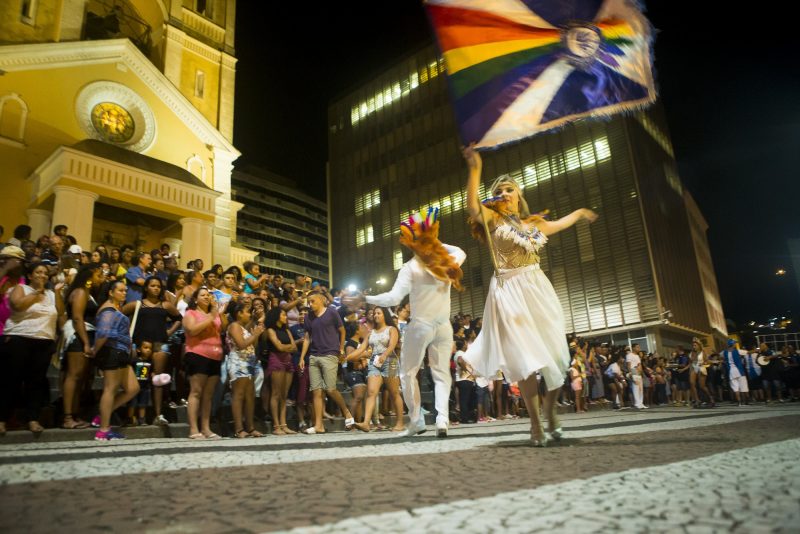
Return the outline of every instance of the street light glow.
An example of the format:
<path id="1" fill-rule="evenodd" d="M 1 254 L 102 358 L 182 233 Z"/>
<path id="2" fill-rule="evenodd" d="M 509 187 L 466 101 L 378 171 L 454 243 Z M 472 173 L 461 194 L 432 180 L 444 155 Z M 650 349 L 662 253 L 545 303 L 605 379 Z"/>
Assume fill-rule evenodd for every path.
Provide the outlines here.
<path id="1" fill-rule="evenodd" d="M 776 272 L 775 274 L 778 276 L 782 276 L 786 274 L 786 270 L 782 268 L 779 268 Z"/>
<path id="2" fill-rule="evenodd" d="M 386 280 L 382 277 L 376 281 L 376 284 L 381 285 L 385 284 L 386 282 Z"/>
<path id="3" fill-rule="evenodd" d="M 349 284 L 348 287 L 348 291 L 353 292 L 357 291 L 357 286 L 354 284 Z"/>

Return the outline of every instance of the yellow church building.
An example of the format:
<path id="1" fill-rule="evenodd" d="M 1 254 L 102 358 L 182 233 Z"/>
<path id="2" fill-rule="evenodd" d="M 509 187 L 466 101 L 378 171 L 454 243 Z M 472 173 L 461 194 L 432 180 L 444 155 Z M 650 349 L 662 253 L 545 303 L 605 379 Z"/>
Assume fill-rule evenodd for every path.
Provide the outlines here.
<path id="1" fill-rule="evenodd" d="M 84 249 L 103 243 L 114 246 L 129 243 L 145 251 L 165 242 L 180 252 L 181 264 L 199 257 L 207 264 L 239 265 L 255 253 L 235 245 L 236 214 L 241 205 L 231 199 L 231 171 L 240 152 L 232 145 L 236 59 L 234 55 L 235 0 L 3 0 L 0 4 L 0 221 L 8 235 L 19 223 L 32 226 L 32 239 L 51 232 L 54 225 L 64 224 Z"/>

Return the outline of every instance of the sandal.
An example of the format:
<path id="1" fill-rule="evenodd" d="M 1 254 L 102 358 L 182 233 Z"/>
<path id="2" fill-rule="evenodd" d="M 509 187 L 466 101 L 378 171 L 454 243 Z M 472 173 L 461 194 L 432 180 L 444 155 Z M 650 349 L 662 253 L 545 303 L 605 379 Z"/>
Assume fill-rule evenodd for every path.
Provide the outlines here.
<path id="1" fill-rule="evenodd" d="M 365 432 L 370 432 L 370 427 L 368 423 L 355 423 L 353 426 L 359 430 Z"/>
<path id="2" fill-rule="evenodd" d="M 204 440 L 206 439 L 204 435 L 203 434 L 198 432 L 198 433 L 193 434 L 188 436 L 188 439 L 197 440 Z"/>
<path id="3" fill-rule="evenodd" d="M 79 420 L 75 419 L 71 414 L 64 414 L 63 418 L 62 427 L 64 429 L 85 429 L 89 427 L 89 423 Z"/>
<path id="4" fill-rule="evenodd" d="M 238 439 L 242 439 L 250 437 L 255 437 L 243 429 L 242 429 L 235 432 L 234 437 Z"/>
<path id="5" fill-rule="evenodd" d="M 36 435 L 40 434 L 44 431 L 44 427 L 37 421 L 30 421 L 28 424 L 29 429 L 32 433 Z"/>
<path id="6" fill-rule="evenodd" d="M 289 428 L 288 425 L 281 425 L 285 434 L 290 435 L 297 434 L 297 432 Z"/>
<path id="7" fill-rule="evenodd" d="M 212 432 L 208 435 L 204 435 L 204 438 L 208 440 L 218 440 L 223 438 L 217 434 Z"/>
<path id="8" fill-rule="evenodd" d="M 264 437 L 264 434 L 260 433 L 257 429 L 252 429 L 246 432 L 250 435 L 247 437 L 256 438 Z"/>

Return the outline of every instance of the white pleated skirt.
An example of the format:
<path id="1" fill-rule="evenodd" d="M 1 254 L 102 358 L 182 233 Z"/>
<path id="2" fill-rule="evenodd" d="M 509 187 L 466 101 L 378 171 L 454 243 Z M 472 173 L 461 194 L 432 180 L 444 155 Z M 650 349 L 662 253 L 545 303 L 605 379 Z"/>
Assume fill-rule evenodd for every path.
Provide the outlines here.
<path id="1" fill-rule="evenodd" d="M 478 374 L 487 377 L 494 377 L 501 371 L 508 382 L 521 381 L 536 372 L 541 373 L 549 391 L 562 386 L 570 363 L 569 349 L 566 340 L 565 323 L 561 305 L 551 283 L 538 264 L 514 269 L 501 271 L 502 287 L 498 282 L 497 276 L 492 277 L 483 315 L 483 325 L 480 333 L 468 349 L 464 357 Z"/>

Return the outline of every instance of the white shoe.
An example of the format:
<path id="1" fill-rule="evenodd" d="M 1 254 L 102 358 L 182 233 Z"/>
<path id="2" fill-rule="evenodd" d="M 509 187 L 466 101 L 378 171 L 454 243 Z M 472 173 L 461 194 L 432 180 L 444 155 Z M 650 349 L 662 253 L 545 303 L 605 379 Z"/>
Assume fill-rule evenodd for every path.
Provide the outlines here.
<path id="1" fill-rule="evenodd" d="M 437 421 L 436 426 L 436 434 L 437 438 L 446 438 L 448 434 L 448 426 L 447 422 L 442 421 L 441 423 Z"/>
<path id="2" fill-rule="evenodd" d="M 423 421 L 417 421 L 415 424 L 411 423 L 402 431 L 397 434 L 396 437 L 408 437 L 417 435 L 425 433 L 427 429 Z"/>
<path id="3" fill-rule="evenodd" d="M 436 423 L 436 437 L 439 438 L 446 438 L 447 436 L 447 423 Z"/>

